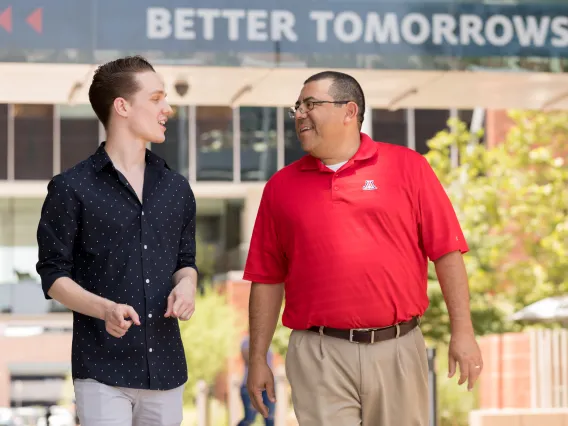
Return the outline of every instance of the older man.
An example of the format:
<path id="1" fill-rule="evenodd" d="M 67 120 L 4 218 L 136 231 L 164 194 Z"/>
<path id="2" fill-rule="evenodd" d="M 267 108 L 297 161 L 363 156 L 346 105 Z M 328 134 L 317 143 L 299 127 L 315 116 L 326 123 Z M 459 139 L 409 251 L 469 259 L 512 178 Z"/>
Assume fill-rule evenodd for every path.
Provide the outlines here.
<path id="1" fill-rule="evenodd" d="M 305 83 L 293 110 L 298 136 L 306 156 L 276 173 L 265 187 L 254 229 L 244 277 L 253 282 L 250 299 L 250 356 L 248 388 L 258 411 L 267 414 L 261 395 L 264 388 L 274 400 L 273 374 L 266 362 L 266 353 L 273 335 L 284 293 L 286 297 L 283 324 L 292 329 L 286 362 L 296 415 L 301 426 L 370 425 L 426 426 L 428 422 L 428 386 L 426 347 L 419 326 L 421 317 L 428 306 L 427 287 L 427 260 L 434 262 L 451 318 L 452 336 L 449 350 L 450 374 L 454 374 L 457 362 L 461 370 L 460 385 L 469 379 L 468 389 L 472 388 L 482 369 L 482 361 L 470 318 L 468 281 L 462 255 L 468 248 L 453 208 L 442 186 L 424 157 L 407 148 L 374 141 L 360 131 L 366 106 L 361 87 L 353 77 L 339 72 L 323 72 L 310 77 Z"/>

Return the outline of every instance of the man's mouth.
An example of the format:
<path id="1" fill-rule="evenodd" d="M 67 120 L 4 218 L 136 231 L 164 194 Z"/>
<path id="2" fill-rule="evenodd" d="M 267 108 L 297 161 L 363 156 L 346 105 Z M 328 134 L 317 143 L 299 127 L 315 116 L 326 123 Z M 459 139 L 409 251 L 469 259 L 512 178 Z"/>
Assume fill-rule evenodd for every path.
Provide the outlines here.
<path id="1" fill-rule="evenodd" d="M 158 120 L 158 122 L 164 129 L 164 130 L 166 129 L 165 125 L 167 121 L 167 119 L 161 119 L 163 120 Z"/>
<path id="2" fill-rule="evenodd" d="M 311 126 L 303 125 L 299 128 L 300 132 L 301 133 L 314 129 Z"/>

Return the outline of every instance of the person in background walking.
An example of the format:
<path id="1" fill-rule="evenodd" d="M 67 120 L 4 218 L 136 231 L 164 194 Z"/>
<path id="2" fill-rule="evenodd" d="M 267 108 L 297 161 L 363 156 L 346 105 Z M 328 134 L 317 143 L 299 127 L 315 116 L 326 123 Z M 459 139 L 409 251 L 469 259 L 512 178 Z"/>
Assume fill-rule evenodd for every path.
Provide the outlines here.
<path id="1" fill-rule="evenodd" d="M 241 345 L 241 353 L 245 367 L 244 375 L 240 390 L 241 397 L 244 408 L 244 417 L 238 424 L 238 426 L 250 426 L 255 422 L 258 412 L 254 407 L 252 403 L 246 386 L 248 377 L 249 355 L 249 345 L 250 339 L 247 334 L 243 339 Z M 265 426 L 274 426 L 275 404 L 269 400 L 266 390 L 262 396 L 264 403 L 268 410 L 268 414 L 265 420 Z M 267 354 L 266 362 L 271 368 L 273 364 L 273 354 L 271 349 L 269 347 Z"/>

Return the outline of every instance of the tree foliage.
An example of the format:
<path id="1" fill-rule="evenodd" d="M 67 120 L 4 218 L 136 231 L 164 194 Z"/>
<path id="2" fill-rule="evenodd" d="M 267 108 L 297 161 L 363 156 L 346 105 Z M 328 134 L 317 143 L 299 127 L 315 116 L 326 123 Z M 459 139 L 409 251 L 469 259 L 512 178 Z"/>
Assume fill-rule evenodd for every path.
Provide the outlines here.
<path id="1" fill-rule="evenodd" d="M 239 317 L 236 309 L 227 302 L 226 295 L 220 293 L 210 287 L 206 287 L 202 293 L 198 293 L 196 297 L 196 309 L 190 321 L 179 321 L 184 346 L 189 378 L 185 388 L 184 401 L 191 404 L 195 396 L 195 388 L 198 381 L 203 380 L 209 385 L 213 383 L 218 375 L 226 366 L 227 358 L 238 353 L 240 333 L 245 325 L 239 323 Z"/>
<path id="2" fill-rule="evenodd" d="M 448 192 L 462 226 L 471 251 L 464 256 L 470 281 L 472 314 L 475 330 L 479 335 L 510 330 L 518 326 L 507 321 L 508 314 L 544 297 L 564 293 L 568 290 L 568 170 L 566 163 L 568 148 L 568 112 L 522 112 L 514 111 L 509 114 L 514 123 L 504 142 L 492 148 L 475 142 L 481 135 L 472 135 L 461 121 L 449 121 L 450 129 L 438 133 L 429 143 L 430 151 L 425 155 Z M 432 267 L 429 289 L 431 305 L 427 312 L 424 326 L 425 332 L 432 340 L 447 340 L 449 323 L 445 304 Z M 450 150 L 454 143 L 458 147 L 460 166 L 451 167 Z"/>

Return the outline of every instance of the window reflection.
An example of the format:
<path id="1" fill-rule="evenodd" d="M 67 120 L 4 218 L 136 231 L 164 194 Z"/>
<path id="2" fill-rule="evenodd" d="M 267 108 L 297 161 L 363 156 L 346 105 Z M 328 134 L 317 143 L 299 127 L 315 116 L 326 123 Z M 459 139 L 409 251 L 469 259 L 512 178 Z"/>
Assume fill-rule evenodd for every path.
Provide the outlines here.
<path id="1" fill-rule="evenodd" d="M 206 181 L 233 181 L 233 112 L 231 108 L 227 107 L 204 106 L 196 108 L 196 120 L 197 180 Z"/>
<path id="2" fill-rule="evenodd" d="M 165 142 L 161 143 L 155 143 L 151 144 L 151 150 L 159 156 L 164 159 L 170 168 L 183 175 L 184 177 L 189 178 L 189 141 L 188 126 L 189 106 L 176 106 L 172 105 L 173 114 L 169 117 L 166 125 Z"/>
<path id="3" fill-rule="evenodd" d="M 8 136 L 8 105 L 4 104 L 0 104 L 0 180 L 3 180 L 7 179 L 7 171 L 8 167 L 7 163 L 8 159 L 8 142 L 7 144 Z"/>
<path id="4" fill-rule="evenodd" d="M 440 131 L 447 129 L 447 122 L 449 118 L 450 111 L 447 109 L 438 110 L 432 109 L 415 109 L 415 119 L 416 151 L 422 154 L 426 154 L 429 150 L 427 143 Z"/>
<path id="5" fill-rule="evenodd" d="M 90 105 L 59 105 L 60 124 L 61 150 L 60 157 L 62 171 L 72 167 L 87 158 L 95 152 L 99 144 L 99 124 L 96 116 Z"/>
<path id="6" fill-rule="evenodd" d="M 33 104 L 15 104 L 14 109 L 15 165 L 15 178 L 24 180 L 26 179 L 41 180 L 50 179 L 53 175 L 53 105 Z"/>
<path id="7" fill-rule="evenodd" d="M 241 173 L 241 181 L 266 181 L 277 171 L 277 135 L 276 108 L 268 107 L 240 107 Z"/>
<path id="8" fill-rule="evenodd" d="M 284 139 L 285 151 L 284 155 L 285 165 L 288 165 L 295 161 L 299 159 L 306 154 L 302 149 L 299 141 L 297 135 L 295 127 L 295 120 L 289 117 L 288 112 L 288 108 L 285 108 L 284 121 Z"/>
<path id="9" fill-rule="evenodd" d="M 401 109 L 393 111 L 383 109 L 372 109 L 372 119 L 373 139 L 377 141 L 404 146 L 408 146 L 407 135 L 407 130 L 406 109 Z"/>

